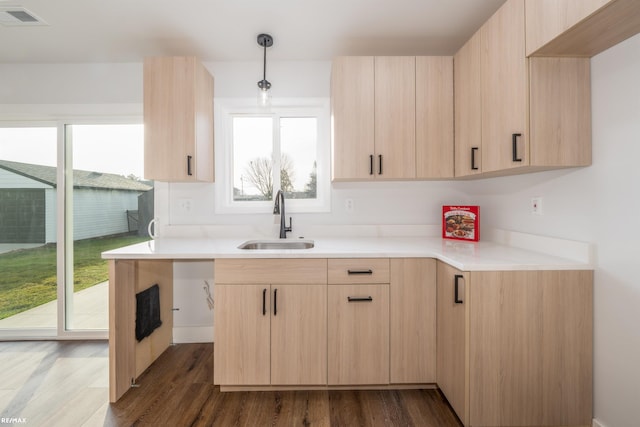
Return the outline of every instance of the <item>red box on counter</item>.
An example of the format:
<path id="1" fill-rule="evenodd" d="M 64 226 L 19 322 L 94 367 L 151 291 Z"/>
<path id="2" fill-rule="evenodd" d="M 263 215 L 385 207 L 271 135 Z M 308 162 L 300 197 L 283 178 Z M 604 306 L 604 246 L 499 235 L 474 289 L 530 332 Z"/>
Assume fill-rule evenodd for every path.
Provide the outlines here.
<path id="1" fill-rule="evenodd" d="M 479 206 L 443 206 L 443 227 L 442 238 L 472 241 L 479 241 L 480 235 L 480 229 Z"/>

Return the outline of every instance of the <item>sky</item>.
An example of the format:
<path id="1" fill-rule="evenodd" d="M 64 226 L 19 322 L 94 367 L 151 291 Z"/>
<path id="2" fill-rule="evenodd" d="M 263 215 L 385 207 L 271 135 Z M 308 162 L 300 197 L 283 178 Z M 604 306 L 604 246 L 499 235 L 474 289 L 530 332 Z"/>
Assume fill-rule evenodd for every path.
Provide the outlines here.
<path id="1" fill-rule="evenodd" d="M 125 125 L 72 125 L 73 167 L 75 169 L 117 174 L 127 176 L 132 174 L 139 178 L 143 178 L 144 162 L 144 140 L 142 124 L 129 124 Z M 32 127 L 28 128 L 0 128 L 0 159 L 49 166 L 56 166 L 57 156 L 57 129 L 53 127 Z"/>

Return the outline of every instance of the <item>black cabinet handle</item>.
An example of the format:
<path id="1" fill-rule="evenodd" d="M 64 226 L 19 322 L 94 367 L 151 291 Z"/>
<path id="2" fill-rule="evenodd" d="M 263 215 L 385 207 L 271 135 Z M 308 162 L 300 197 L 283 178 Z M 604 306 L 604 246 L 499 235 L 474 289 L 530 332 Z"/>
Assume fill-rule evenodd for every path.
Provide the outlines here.
<path id="1" fill-rule="evenodd" d="M 348 271 L 347 269 L 348 275 L 369 275 L 373 274 L 373 271 L 371 269 L 365 270 L 353 270 L 349 269 Z"/>
<path id="2" fill-rule="evenodd" d="M 461 275 L 455 275 L 454 280 L 454 302 L 457 304 L 462 304 L 464 301 L 459 298 L 459 280 L 463 278 L 463 276 Z"/>
<path id="3" fill-rule="evenodd" d="M 370 155 L 370 175 L 373 175 L 374 173 L 373 168 L 374 170 L 374 156 L 372 155 Z"/>
<path id="4" fill-rule="evenodd" d="M 277 289 L 278 288 L 274 289 L 274 316 L 277 315 Z"/>
<path id="5" fill-rule="evenodd" d="M 190 176 L 192 176 L 192 170 L 191 165 L 192 157 L 193 156 L 189 155 L 187 157 L 187 174 Z"/>
<path id="6" fill-rule="evenodd" d="M 348 302 L 372 302 L 373 300 L 374 299 L 370 296 L 366 297 L 354 297 L 348 296 L 347 298 Z"/>
<path id="7" fill-rule="evenodd" d="M 263 316 L 267 315 L 266 314 L 266 295 L 267 289 L 263 289 L 262 304 L 262 308 Z"/>
<path id="8" fill-rule="evenodd" d="M 477 147 L 472 147 L 471 150 L 471 169 L 474 170 L 478 170 L 478 168 L 476 165 L 476 152 L 477 152 L 479 148 Z"/>
<path id="9" fill-rule="evenodd" d="M 264 289 L 262 291 L 262 315 L 265 316 L 267 315 L 267 291 L 268 290 Z"/>
<path id="10" fill-rule="evenodd" d="M 383 174 L 383 165 L 382 167 L 383 160 L 383 156 L 381 155 L 379 155 L 379 170 L 378 174 L 381 175 Z"/>
<path id="11" fill-rule="evenodd" d="M 267 315 L 267 291 L 268 290 L 264 289 L 262 291 L 262 315 L 265 316 Z"/>
<path id="12" fill-rule="evenodd" d="M 519 133 L 515 133 L 513 134 L 512 135 L 512 148 L 513 162 L 520 162 L 523 160 L 517 156 L 517 138 L 521 136 L 523 136 Z"/>

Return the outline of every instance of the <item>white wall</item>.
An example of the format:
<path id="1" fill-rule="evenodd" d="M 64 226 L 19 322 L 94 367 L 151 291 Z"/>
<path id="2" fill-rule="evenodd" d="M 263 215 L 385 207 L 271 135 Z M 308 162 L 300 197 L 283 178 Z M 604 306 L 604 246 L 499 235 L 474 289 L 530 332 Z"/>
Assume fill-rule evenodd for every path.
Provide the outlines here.
<path id="1" fill-rule="evenodd" d="M 173 318 L 173 342 L 209 342 L 214 339 L 213 326 L 213 312 L 208 306 L 205 280 L 210 284 L 209 290 L 213 295 L 213 277 L 214 267 L 212 261 L 175 261 L 174 266 L 174 296 L 173 305 L 174 309 Z"/>
<path id="2" fill-rule="evenodd" d="M 142 103 L 142 63 L 119 63 L 115 64 L 101 63 L 95 64 L 0 64 L 0 74 L 4 83 L 0 86 L 0 104 L 11 104 L 15 110 L 20 109 L 14 104 L 81 104 Z"/>
<path id="3" fill-rule="evenodd" d="M 637 426 L 640 419 L 640 280 L 635 267 L 639 260 L 640 222 L 640 85 L 640 34 L 592 58 L 593 166 L 581 169 L 540 173 L 514 177 L 489 179 L 472 182 L 465 190 L 477 196 L 483 210 L 483 226 L 494 227 L 596 243 L 596 257 L 594 315 L 594 416 L 607 427 Z M 529 212 L 530 197 L 543 196 L 543 216 L 532 216 Z"/>

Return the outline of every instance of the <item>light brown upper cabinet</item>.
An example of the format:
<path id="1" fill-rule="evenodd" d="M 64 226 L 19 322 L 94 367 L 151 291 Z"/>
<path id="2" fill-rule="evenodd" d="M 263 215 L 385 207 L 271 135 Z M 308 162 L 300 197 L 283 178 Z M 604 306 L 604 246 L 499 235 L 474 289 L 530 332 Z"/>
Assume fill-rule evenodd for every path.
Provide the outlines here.
<path id="1" fill-rule="evenodd" d="M 485 176 L 503 175 L 566 167 L 587 166 L 591 163 L 590 64 L 587 58 L 525 58 L 525 0 L 508 0 L 480 29 L 455 56 L 454 70 L 456 87 L 456 141 L 456 176 L 466 176 L 481 173 Z M 480 94 L 480 122 L 478 130 L 477 120 L 478 82 Z"/>
<path id="2" fill-rule="evenodd" d="M 455 176 L 466 176 L 480 173 L 481 169 L 480 165 L 481 129 L 481 103 L 480 60 L 481 50 L 480 46 L 481 40 L 481 34 L 479 30 L 472 37 L 454 56 L 454 70 L 455 138 Z"/>
<path id="3" fill-rule="evenodd" d="M 424 178 L 444 178 L 452 176 L 453 146 L 451 141 L 453 133 L 452 100 L 453 95 L 451 57 L 398 57 L 338 57 L 333 60 L 331 93 L 332 111 L 332 177 L 334 181 L 388 180 Z"/>
<path id="4" fill-rule="evenodd" d="M 526 0 L 526 51 L 528 56 L 576 56 L 591 57 L 628 38 L 640 32 L 640 2 L 636 0 Z"/>
<path id="5" fill-rule="evenodd" d="M 481 152 L 483 173 L 517 167 L 528 163 L 528 157 L 527 88 L 528 81 L 527 64 L 524 49 L 525 44 L 524 23 L 524 0 L 506 2 L 481 28 L 481 51 L 480 60 L 481 85 L 482 145 Z"/>
<path id="6" fill-rule="evenodd" d="M 415 57 L 340 57 L 334 59 L 332 71 L 332 110 L 333 180 L 338 181 L 415 178 Z"/>
<path id="7" fill-rule="evenodd" d="M 416 178 L 421 179 L 448 178 L 454 177 L 454 110 L 453 57 L 449 56 L 418 56 L 416 60 L 415 78 L 416 82 L 415 111 L 416 149 L 415 153 L 416 165 Z"/>
<path id="8" fill-rule="evenodd" d="M 415 178 L 416 174 L 415 152 L 416 148 L 416 92 L 415 57 L 398 57 L 375 57 L 375 126 L 374 130 L 375 138 L 374 175 L 381 179 L 402 179 Z"/>
<path id="9" fill-rule="evenodd" d="M 145 179 L 174 182 L 214 181 L 213 102 L 214 81 L 212 76 L 195 57 L 150 57 L 144 59 L 144 83 Z"/>
<path id="10" fill-rule="evenodd" d="M 332 166 L 332 179 L 338 181 L 361 180 L 369 180 L 374 179 L 373 169 L 374 141 L 374 57 L 339 57 L 334 59 L 332 65 L 331 88 L 332 150 L 333 157 Z"/>

